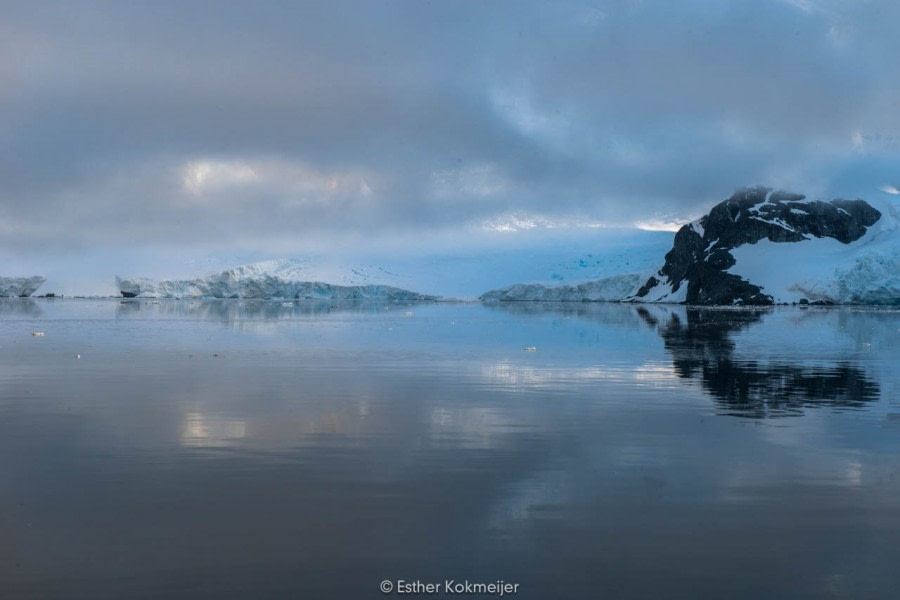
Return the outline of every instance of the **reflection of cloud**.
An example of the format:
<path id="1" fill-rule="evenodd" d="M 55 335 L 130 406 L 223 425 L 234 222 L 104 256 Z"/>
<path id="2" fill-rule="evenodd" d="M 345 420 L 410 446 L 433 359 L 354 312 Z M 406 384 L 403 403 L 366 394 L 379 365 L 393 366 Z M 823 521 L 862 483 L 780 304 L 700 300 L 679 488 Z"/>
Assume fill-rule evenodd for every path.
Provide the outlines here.
<path id="1" fill-rule="evenodd" d="M 194 394 L 176 396 L 178 404 L 194 407 L 183 415 L 180 422 L 179 442 L 182 446 L 205 448 L 240 446 L 244 449 L 267 450 L 280 450 L 321 444 L 323 440 L 339 438 L 360 439 L 390 425 L 371 402 L 371 398 L 361 391 L 352 402 L 300 404 L 294 406 L 292 399 L 289 409 L 274 416 L 265 411 L 261 412 L 254 407 L 230 408 L 226 417 L 210 398 L 229 398 L 228 390 L 207 388 Z M 272 397 L 286 403 L 289 399 Z"/>
<path id="2" fill-rule="evenodd" d="M 457 408 L 437 407 L 431 410 L 431 440 L 439 445 L 446 440 L 451 440 L 454 447 L 486 450 L 502 447 L 514 425 L 508 412 L 488 407 L 473 407 Z"/>
<path id="3" fill-rule="evenodd" d="M 239 420 L 228 420 L 205 415 L 197 412 L 190 412 L 185 415 L 182 425 L 181 445 L 189 447 L 214 447 L 231 446 L 238 440 L 245 438 L 247 434 L 247 425 L 245 421 Z"/>
<path id="4" fill-rule="evenodd" d="M 856 487 L 862 485 L 863 473 L 863 465 L 857 458 L 852 460 L 847 460 L 843 462 L 843 481 L 847 484 Z"/>
<path id="5" fill-rule="evenodd" d="M 555 389 L 563 392 L 574 382 L 609 381 L 628 382 L 651 385 L 658 388 L 662 383 L 678 384 L 679 378 L 671 366 L 657 363 L 648 363 L 634 367 L 535 367 L 503 361 L 494 364 L 484 365 L 481 369 L 481 376 L 492 386 L 507 387 L 512 389 L 525 388 Z"/>
<path id="6" fill-rule="evenodd" d="M 762 497 L 769 494 L 778 494 L 785 491 L 777 485 L 773 485 L 773 473 L 786 472 L 792 473 L 803 483 L 823 484 L 844 488 L 859 488 L 864 483 L 866 467 L 857 456 L 846 456 L 836 449 L 831 447 L 827 432 L 823 431 L 818 435 L 809 437 L 796 447 L 786 452 L 781 447 L 778 451 L 781 461 L 780 465 L 773 465 L 754 459 L 741 460 L 731 463 L 729 470 L 723 472 L 718 491 L 718 499 L 723 502 L 739 504 L 758 501 Z M 789 429 L 788 427 L 766 427 L 762 431 Z M 815 448 L 816 452 L 810 452 L 809 448 Z"/>
<path id="7" fill-rule="evenodd" d="M 577 473 L 543 469 L 509 486 L 504 495 L 499 498 L 492 510 L 487 522 L 489 527 L 500 529 L 509 528 L 513 522 L 528 522 L 538 514 L 545 516 L 552 514 L 554 510 L 560 510 L 570 503 L 578 487 Z"/>

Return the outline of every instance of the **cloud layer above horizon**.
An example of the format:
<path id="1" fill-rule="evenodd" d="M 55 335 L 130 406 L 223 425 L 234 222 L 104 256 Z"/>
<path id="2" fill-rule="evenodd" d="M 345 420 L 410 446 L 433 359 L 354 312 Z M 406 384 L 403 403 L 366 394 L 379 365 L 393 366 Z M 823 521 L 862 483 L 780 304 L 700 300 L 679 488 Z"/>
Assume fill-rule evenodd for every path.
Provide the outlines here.
<path id="1" fill-rule="evenodd" d="M 262 248 L 272 252 L 406 236 L 462 236 L 472 232 L 505 232 L 527 227 L 661 226 L 697 216 L 738 186 L 764 184 L 821 196 L 872 196 L 900 186 L 900 78 L 898 74 L 900 5 L 893 2 L 836 0 L 533 2 L 153 2 L 0 2 L 0 230 L 4 248 L 77 248 L 118 244 Z"/>

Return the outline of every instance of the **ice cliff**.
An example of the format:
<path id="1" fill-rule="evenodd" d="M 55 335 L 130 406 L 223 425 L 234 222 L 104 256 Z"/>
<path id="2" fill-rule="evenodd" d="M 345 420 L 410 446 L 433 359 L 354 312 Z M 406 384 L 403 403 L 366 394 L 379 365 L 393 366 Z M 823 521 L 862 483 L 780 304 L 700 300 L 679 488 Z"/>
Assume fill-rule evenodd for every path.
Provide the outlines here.
<path id="1" fill-rule="evenodd" d="M 40 276 L 34 276 L 30 277 L 24 277 L 14 278 L 0 277 L 0 297 L 26 297 L 30 296 L 45 282 L 45 278 Z"/>
<path id="2" fill-rule="evenodd" d="M 190 298 L 263 298 L 353 300 L 406 301 L 430 301 L 438 298 L 394 287 L 376 284 L 344 286 L 302 279 L 304 272 L 302 262 L 286 260 L 282 261 L 269 261 L 233 268 L 214 275 L 186 280 L 167 280 L 159 282 L 141 278 L 127 279 L 116 277 L 117 290 L 125 297 Z"/>

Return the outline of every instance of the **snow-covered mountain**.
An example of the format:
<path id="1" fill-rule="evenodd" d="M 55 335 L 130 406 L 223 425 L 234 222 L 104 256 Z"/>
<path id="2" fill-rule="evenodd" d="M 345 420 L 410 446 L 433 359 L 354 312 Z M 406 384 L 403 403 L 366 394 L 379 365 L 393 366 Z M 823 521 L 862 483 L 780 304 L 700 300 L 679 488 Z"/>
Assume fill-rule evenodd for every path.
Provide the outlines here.
<path id="1" fill-rule="evenodd" d="M 676 234 L 673 247 L 665 257 L 665 265 L 628 299 L 643 302 L 670 302 L 707 305 L 763 305 L 777 303 L 874 304 L 900 304 L 900 211 L 895 201 L 869 202 L 861 200 L 808 201 L 806 196 L 760 187 L 740 189 L 730 198 L 713 207 L 709 214 L 681 228 Z"/>
<path id="2" fill-rule="evenodd" d="M 14 278 L 0 277 L 0 297 L 26 297 L 30 296 L 45 282 L 45 278 L 40 276 L 34 276 L 30 277 L 24 277 Z"/>
<path id="3" fill-rule="evenodd" d="M 867 201 L 857 200 L 809 201 L 805 196 L 759 186 L 742 189 L 710 210 L 709 214 L 679 229 L 662 268 L 642 275 L 627 274 L 568 285 L 517 284 L 483 294 L 480 299 L 490 301 L 623 301 L 677 303 L 708 305 L 765 305 L 782 303 L 859 304 L 900 305 L 900 208 L 896 200 Z"/>
<path id="4" fill-rule="evenodd" d="M 117 289 L 125 297 L 196 298 L 269 298 L 302 299 L 409 301 L 435 301 L 436 297 L 385 285 L 359 285 L 349 286 L 335 285 L 306 279 L 307 269 L 302 261 L 284 260 L 279 261 L 267 261 L 238 267 L 209 276 L 185 280 L 167 280 L 158 282 L 147 279 L 124 279 L 116 276 Z"/>

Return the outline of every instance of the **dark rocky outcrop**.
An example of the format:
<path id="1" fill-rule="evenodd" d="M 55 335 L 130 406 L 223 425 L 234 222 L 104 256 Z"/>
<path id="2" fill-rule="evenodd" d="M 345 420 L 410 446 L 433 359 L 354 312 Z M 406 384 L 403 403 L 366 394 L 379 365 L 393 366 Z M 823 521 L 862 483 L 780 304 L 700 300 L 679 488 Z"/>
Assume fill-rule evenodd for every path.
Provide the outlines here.
<path id="1" fill-rule="evenodd" d="M 706 216 L 681 228 L 676 234 L 672 250 L 666 254 L 664 266 L 629 299 L 636 301 L 668 301 L 704 305 L 765 305 L 773 303 L 773 298 L 756 285 L 736 275 L 727 272 L 736 262 L 731 250 L 745 244 L 754 244 L 764 239 L 778 243 L 796 243 L 815 237 L 830 237 L 847 244 L 857 240 L 882 216 L 880 212 L 862 200 L 807 201 L 804 195 L 758 187 L 739 189 L 728 199 L 715 206 Z"/>

